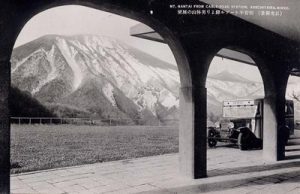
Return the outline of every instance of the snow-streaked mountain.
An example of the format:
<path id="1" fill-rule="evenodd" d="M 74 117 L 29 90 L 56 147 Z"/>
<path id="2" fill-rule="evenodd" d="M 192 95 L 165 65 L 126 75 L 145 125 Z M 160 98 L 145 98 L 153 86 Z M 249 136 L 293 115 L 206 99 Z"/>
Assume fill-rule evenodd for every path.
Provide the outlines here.
<path id="1" fill-rule="evenodd" d="M 109 37 L 90 35 L 64 36 L 56 35 L 47 35 L 14 49 L 11 60 L 12 66 L 12 84 L 21 90 L 29 92 L 35 98 L 52 110 L 59 116 L 72 117 L 87 117 L 127 119 L 140 119 L 150 123 L 158 120 L 173 119 L 178 119 L 179 93 L 179 75 L 176 66 L 167 63 L 141 51 L 125 44 L 118 40 Z M 208 77 L 206 85 L 208 89 L 208 112 L 220 116 L 222 101 L 227 99 L 256 98 L 263 97 L 263 87 L 262 83 L 250 81 L 239 75 L 226 71 Z M 299 87 L 296 80 L 294 85 L 299 89 L 292 89 L 288 92 L 288 96 L 293 91 L 300 93 Z"/>
<path id="2" fill-rule="evenodd" d="M 206 82 L 207 92 L 208 98 L 207 96 L 208 106 L 208 115 L 212 114 L 219 116 L 222 114 L 222 103 L 224 100 L 241 99 L 249 99 L 260 98 L 264 96 L 263 86 L 261 83 L 255 82 L 248 80 L 237 74 L 227 71 L 223 71 L 215 75 L 209 75 Z"/>
<path id="3" fill-rule="evenodd" d="M 219 73 L 214 75 L 212 75 L 208 76 L 212 79 L 219 80 L 221 80 L 225 82 L 235 82 L 244 83 L 248 83 L 253 82 L 237 74 L 234 74 L 228 71 L 225 70 Z"/>
<path id="4" fill-rule="evenodd" d="M 12 64 L 12 84 L 24 91 L 28 91 L 41 102 L 51 107 L 72 107 L 102 118 L 121 118 L 136 119 L 141 118 L 154 119 L 160 118 L 162 113 L 165 117 L 177 117 L 177 111 L 170 111 L 178 108 L 179 101 L 178 97 L 179 75 L 176 67 L 114 39 L 108 37 L 89 35 L 67 36 L 49 35 L 40 38 L 14 49 L 11 60 Z M 164 115 L 168 112 L 173 115 Z"/>
<path id="5" fill-rule="evenodd" d="M 234 73 L 230 73 L 229 71 L 223 71 L 215 75 L 209 76 L 206 83 L 206 87 L 208 88 L 208 96 L 212 96 L 219 102 L 223 102 L 224 100 L 231 99 L 244 98 L 248 99 L 255 98 L 260 98 L 264 96 L 264 91 L 263 84 L 258 82 L 254 82 L 242 77 L 241 76 Z"/>

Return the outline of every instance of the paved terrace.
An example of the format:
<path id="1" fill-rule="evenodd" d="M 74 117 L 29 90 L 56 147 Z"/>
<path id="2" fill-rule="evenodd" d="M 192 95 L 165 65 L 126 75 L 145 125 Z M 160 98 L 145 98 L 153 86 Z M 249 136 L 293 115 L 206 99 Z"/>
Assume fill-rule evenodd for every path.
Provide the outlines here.
<path id="1" fill-rule="evenodd" d="M 241 151 L 236 148 L 224 145 L 216 148 L 208 150 L 208 178 L 195 180 L 188 179 L 180 176 L 178 170 L 178 154 L 172 154 L 134 159 L 86 165 L 20 174 L 11 176 L 11 193 L 43 193 L 47 194 L 64 193 L 119 193 L 123 194 L 128 193 L 161 193 L 165 194 L 176 193 L 214 193 L 231 194 L 236 193 L 240 194 L 265 193 L 279 193 L 300 194 L 300 131 L 296 131 L 296 135 L 292 137 L 286 149 L 287 160 L 274 163 L 264 163 L 262 160 L 262 151 Z"/>

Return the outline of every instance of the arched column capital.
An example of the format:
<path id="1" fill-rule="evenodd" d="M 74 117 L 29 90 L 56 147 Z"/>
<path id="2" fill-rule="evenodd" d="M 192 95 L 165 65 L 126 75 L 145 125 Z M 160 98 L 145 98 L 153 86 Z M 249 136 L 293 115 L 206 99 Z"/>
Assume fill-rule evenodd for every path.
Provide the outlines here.
<path id="1" fill-rule="evenodd" d="M 189 66 L 191 77 L 191 86 L 200 87 L 205 87 L 206 80 L 210 64 L 216 54 L 222 47 L 213 44 L 206 41 L 205 42 L 205 37 L 197 37 L 197 39 L 196 40 L 194 36 L 183 36 L 185 37 L 180 37 L 181 43 L 186 55 L 187 62 Z"/>

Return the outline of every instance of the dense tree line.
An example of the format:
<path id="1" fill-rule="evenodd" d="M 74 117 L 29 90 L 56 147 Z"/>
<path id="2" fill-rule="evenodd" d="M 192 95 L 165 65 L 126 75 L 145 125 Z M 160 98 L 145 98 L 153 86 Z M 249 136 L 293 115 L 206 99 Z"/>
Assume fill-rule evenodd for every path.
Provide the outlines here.
<path id="1" fill-rule="evenodd" d="M 17 88 L 12 86 L 10 90 L 9 100 L 10 116 L 13 117 L 56 117 L 56 116 L 53 112 L 49 110 L 39 102 L 39 101 L 32 97 L 32 95 L 28 92 L 22 91 Z"/>

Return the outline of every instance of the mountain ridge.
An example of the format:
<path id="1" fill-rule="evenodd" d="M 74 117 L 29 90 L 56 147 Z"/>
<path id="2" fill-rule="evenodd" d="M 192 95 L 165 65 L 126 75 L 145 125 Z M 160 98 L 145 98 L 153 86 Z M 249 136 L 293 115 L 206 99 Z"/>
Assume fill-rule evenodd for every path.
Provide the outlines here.
<path id="1" fill-rule="evenodd" d="M 254 81 L 251 81 L 235 73 L 232 73 L 227 70 L 224 70 L 216 74 L 208 76 L 210 77 L 208 78 L 219 80 L 233 82 L 251 83 Z"/>
<path id="2" fill-rule="evenodd" d="M 80 107 L 84 112 L 88 112 L 92 115 L 96 113 L 100 117 L 112 117 L 117 114 L 121 118 L 129 118 L 134 119 L 133 112 L 141 117 L 148 117 L 141 119 L 149 120 L 158 119 L 158 112 L 166 112 L 173 107 L 178 107 L 178 97 L 176 89 L 180 81 L 177 80 L 178 74 L 176 67 L 163 61 L 136 49 L 110 38 L 99 36 L 90 35 L 62 36 L 51 35 L 41 37 L 27 44 L 22 45 L 14 49 L 11 61 L 12 63 L 12 84 L 20 88 L 21 90 L 30 92 L 33 96 L 43 103 L 51 107 L 51 103 L 66 106 L 77 106 L 81 103 L 78 100 L 80 95 L 84 95 L 81 100 L 92 103 L 97 102 L 97 98 L 101 98 L 104 103 L 110 106 L 101 105 L 100 109 L 95 110 L 86 103 L 84 107 Z M 88 83 L 92 80 L 97 80 L 99 87 L 94 87 L 98 92 L 95 96 L 91 96 L 92 90 L 85 91 L 82 87 L 89 88 Z M 171 103 L 165 103 L 165 98 L 176 99 Z M 81 93 L 75 98 L 75 93 Z M 166 77 L 171 78 L 167 80 L 162 79 Z M 109 113 L 103 116 L 103 112 Z"/>
<path id="3" fill-rule="evenodd" d="M 141 119 L 145 123 L 153 123 L 159 120 L 174 119 L 178 118 L 179 98 L 179 92 L 180 82 L 177 67 L 112 38 L 92 35 L 77 35 L 73 36 L 47 35 L 14 49 L 11 60 L 12 68 L 12 85 L 17 87 L 21 90 L 29 92 L 35 98 L 55 112 L 59 116 L 70 115 L 98 117 L 103 119 L 115 117 L 122 119 Z M 263 97 L 264 92 L 262 83 L 252 81 L 228 71 L 224 71 L 208 77 L 206 83 L 208 98 L 208 112 L 217 115 L 221 115 L 221 106 L 224 99 L 252 98 Z"/>

